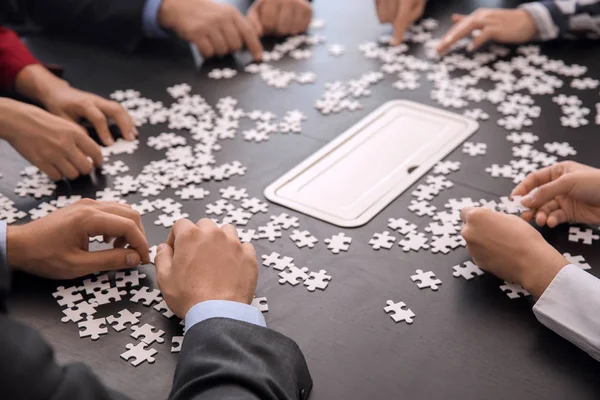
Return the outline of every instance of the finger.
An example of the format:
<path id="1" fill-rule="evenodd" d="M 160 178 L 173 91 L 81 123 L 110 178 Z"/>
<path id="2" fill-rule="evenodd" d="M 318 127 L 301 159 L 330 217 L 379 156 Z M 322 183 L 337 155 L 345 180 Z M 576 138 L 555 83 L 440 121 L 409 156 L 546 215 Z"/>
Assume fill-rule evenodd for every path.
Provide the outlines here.
<path id="1" fill-rule="evenodd" d="M 559 202 L 556 200 L 551 200 L 550 202 L 546 203 L 540 207 L 539 207 L 538 211 L 542 212 L 548 215 L 550 215 L 552 212 L 561 208 Z"/>
<path id="2" fill-rule="evenodd" d="M 250 52 L 252 56 L 255 61 L 261 61 L 263 54 L 263 47 L 260 41 L 259 37 L 257 33 L 252 27 L 250 22 L 244 20 L 242 16 L 238 16 L 236 19 L 236 25 L 241 35 L 243 41 Z M 260 29 L 262 30 L 262 26 Z"/>
<path id="3" fill-rule="evenodd" d="M 209 34 L 209 39 L 211 42 L 215 51 L 216 55 L 221 56 L 228 54 L 228 48 L 227 43 L 220 31 L 211 31 Z"/>
<path id="4" fill-rule="evenodd" d="M 110 118 L 114 120 L 119 128 L 123 136 L 126 140 L 133 141 L 139 134 L 135 126 L 133 119 L 126 109 L 116 102 L 105 100 L 107 99 L 99 99 L 98 106 L 102 112 Z"/>
<path id="5" fill-rule="evenodd" d="M 535 216 L 535 221 L 537 225 L 541 227 L 546 225 L 547 221 L 547 214 L 543 212 L 537 212 Z"/>
<path id="6" fill-rule="evenodd" d="M 489 41 L 493 38 L 493 34 L 491 30 L 492 29 L 484 28 L 479 35 L 474 38 L 472 42 L 468 47 L 467 51 L 473 52 L 480 48 L 483 45 Z"/>
<path id="7" fill-rule="evenodd" d="M 247 18 L 256 35 L 261 36 L 264 34 L 264 29 L 261 22 L 256 8 L 254 6 L 248 13 Z"/>
<path id="8" fill-rule="evenodd" d="M 95 167 L 100 167 L 103 163 L 103 157 L 102 152 L 98 144 L 87 135 L 78 135 L 76 138 L 76 142 L 77 146 L 86 156 L 91 158 Z"/>
<path id="9" fill-rule="evenodd" d="M 531 173 L 518 185 L 515 188 L 511 194 L 511 196 L 518 195 L 524 196 L 528 194 L 533 190 L 538 187 L 552 181 L 553 177 L 554 167 L 546 167 Z"/>
<path id="10" fill-rule="evenodd" d="M 260 19 L 264 28 L 264 32 L 268 34 L 275 32 L 276 28 L 277 21 L 278 15 L 278 8 L 276 5 L 269 3 L 262 3 L 259 7 L 259 11 Z"/>
<path id="11" fill-rule="evenodd" d="M 82 251 L 78 252 L 75 262 L 85 270 L 87 271 L 87 274 L 99 271 L 119 270 L 125 268 L 133 268 L 140 265 L 140 257 L 138 253 L 131 249 L 122 249 L 118 248 L 106 250 L 90 252 Z"/>
<path id="12" fill-rule="evenodd" d="M 177 238 L 182 236 L 184 232 L 196 229 L 196 225 L 190 221 L 186 219 L 181 219 L 176 222 L 171 230 L 168 238 L 166 243 L 174 249 L 176 249 L 175 245 Z"/>
<path id="13" fill-rule="evenodd" d="M 281 36 L 291 34 L 292 32 L 292 27 L 294 23 L 294 12 L 293 7 L 289 6 L 280 6 L 277 19 L 277 24 L 276 33 Z"/>
<path id="14" fill-rule="evenodd" d="M 460 212 L 460 216 L 463 223 L 467 225 L 468 221 L 470 215 L 475 208 L 473 207 L 464 207 Z"/>
<path id="15" fill-rule="evenodd" d="M 79 171 L 73 166 L 66 156 L 65 158 L 56 160 L 54 162 L 55 167 L 60 171 L 63 176 L 71 180 L 76 179 L 79 175 Z"/>
<path id="16" fill-rule="evenodd" d="M 54 181 L 58 181 L 62 179 L 63 177 L 62 173 L 53 165 L 49 163 L 39 163 L 41 164 L 37 165 L 41 171 L 45 173 L 50 179 Z"/>
<path id="17" fill-rule="evenodd" d="M 378 16 L 380 23 L 389 23 L 393 21 L 394 9 L 393 9 L 395 1 L 385 0 L 378 0 L 376 3 Z"/>
<path id="18" fill-rule="evenodd" d="M 75 166 L 81 175 L 89 175 L 93 170 L 94 165 L 82 151 L 79 147 L 75 147 L 73 151 L 69 153 L 68 158 L 71 164 Z"/>
<path id="19" fill-rule="evenodd" d="M 404 37 L 406 30 L 411 23 L 411 17 L 410 2 L 406 1 L 401 1 L 393 23 L 394 30 L 394 34 L 392 42 L 392 46 L 396 46 L 404 41 Z"/>
<path id="20" fill-rule="evenodd" d="M 214 57 L 215 53 L 215 52 L 214 48 L 211 42 L 205 37 L 197 38 L 194 42 L 200 53 L 204 58 L 208 59 Z"/>
<path id="21" fill-rule="evenodd" d="M 255 260 L 257 259 L 256 250 L 254 246 L 250 243 L 243 243 L 242 246 L 243 251 L 251 258 Z"/>
<path id="22" fill-rule="evenodd" d="M 149 246 L 145 235 L 131 219 L 108 213 L 98 212 L 83 221 L 85 232 L 92 237 L 102 235 L 116 237 L 124 237 L 127 241 L 131 249 L 135 250 L 138 254 L 140 259 L 145 263 L 149 263 Z"/>
<path id="23" fill-rule="evenodd" d="M 451 18 L 452 22 L 455 23 L 462 21 L 463 19 L 468 17 L 467 15 L 459 14 L 453 14 Z"/>
<path id="24" fill-rule="evenodd" d="M 135 210 L 128 205 L 114 202 L 97 202 L 96 207 L 100 210 L 104 212 L 109 213 L 123 217 L 132 220 L 145 236 L 145 230 L 142 223 L 141 215 Z"/>
<path id="25" fill-rule="evenodd" d="M 453 26 L 449 31 L 440 41 L 437 48 L 438 53 L 443 54 L 449 50 L 451 46 L 461 39 L 471 34 L 474 30 L 479 29 L 483 27 L 482 23 L 477 21 L 473 16 L 469 16 Z"/>
<path id="26" fill-rule="evenodd" d="M 110 131 L 108 127 L 108 122 L 106 117 L 98 107 L 94 106 L 90 106 L 84 110 L 83 115 L 94 127 L 101 141 L 105 146 L 109 146 L 114 144 L 115 142 Z"/>
<path id="27" fill-rule="evenodd" d="M 239 241 L 239 236 L 237 230 L 234 226 L 229 224 L 224 224 L 221 228 L 229 238 L 234 240 Z"/>
<path id="28" fill-rule="evenodd" d="M 521 218 L 524 220 L 528 222 L 535 216 L 536 210 L 532 210 L 530 209 L 529 211 L 525 211 L 521 214 Z"/>
<path id="29" fill-rule="evenodd" d="M 522 204 L 530 208 L 539 208 L 543 205 L 558 197 L 567 195 L 572 189 L 574 185 L 574 181 L 568 177 L 570 175 L 565 175 L 556 180 L 542 185 L 537 188 L 537 190 L 532 191 L 521 200 Z"/>
<path id="30" fill-rule="evenodd" d="M 303 8 L 302 15 L 301 17 L 296 19 L 297 23 L 298 24 L 294 26 L 294 30 L 293 34 L 299 34 L 305 32 L 310 24 L 311 18 L 312 20 L 313 11 L 311 6 L 307 6 L 309 7 Z"/>
<path id="31" fill-rule="evenodd" d="M 566 214 L 563 209 L 559 209 L 554 211 L 548 216 L 546 224 L 551 228 L 554 228 L 559 225 L 568 222 L 568 219 Z"/>
<path id="32" fill-rule="evenodd" d="M 116 238 L 113 244 L 113 248 L 124 248 L 127 246 L 127 242 L 125 238 L 119 237 L 121 238 Z"/>
<path id="33" fill-rule="evenodd" d="M 243 43 L 241 35 L 238 30 L 236 26 L 231 23 L 225 25 L 221 27 L 221 33 L 225 40 L 226 40 L 229 51 L 232 52 L 239 51 L 242 47 Z"/>
<path id="34" fill-rule="evenodd" d="M 160 276 L 168 275 L 168 271 L 169 271 L 172 265 L 172 261 L 174 252 L 173 248 L 169 245 L 165 243 L 162 244 L 157 247 L 157 253 L 155 259 L 155 265 L 157 272 L 159 276 L 159 282 L 161 281 Z"/>

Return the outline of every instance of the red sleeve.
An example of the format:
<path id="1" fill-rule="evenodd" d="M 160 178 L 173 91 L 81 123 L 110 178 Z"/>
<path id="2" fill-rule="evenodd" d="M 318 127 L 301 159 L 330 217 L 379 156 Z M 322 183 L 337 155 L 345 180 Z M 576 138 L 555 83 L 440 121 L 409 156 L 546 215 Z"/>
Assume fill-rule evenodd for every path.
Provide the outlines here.
<path id="1" fill-rule="evenodd" d="M 19 72 L 28 65 L 39 64 L 39 61 L 31 54 L 27 48 L 19 39 L 15 32 L 6 28 L 0 27 L 0 89 L 5 90 L 13 90 L 16 78 Z"/>

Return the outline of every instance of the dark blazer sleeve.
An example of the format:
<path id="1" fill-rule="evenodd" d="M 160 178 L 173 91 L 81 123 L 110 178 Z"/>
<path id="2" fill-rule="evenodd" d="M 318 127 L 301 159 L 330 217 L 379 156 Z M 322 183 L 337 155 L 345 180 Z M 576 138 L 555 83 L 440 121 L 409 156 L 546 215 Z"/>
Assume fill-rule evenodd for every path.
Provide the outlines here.
<path id="1" fill-rule="evenodd" d="M 15 400 L 72 400 L 76 399 L 97 400 L 122 400 L 126 397 L 105 387 L 102 383 L 88 368 L 81 364 L 73 364 L 60 366 L 56 363 L 52 349 L 44 339 L 34 330 L 10 318 L 4 314 L 0 314 L 0 398 Z"/>
<path id="2" fill-rule="evenodd" d="M 200 400 L 243 399 L 278 400 L 307 399 L 312 388 L 312 380 L 304 356 L 294 341 L 272 330 L 232 319 L 214 318 L 196 324 L 186 333 L 174 379 L 170 400 Z"/>
<path id="3" fill-rule="evenodd" d="M 143 39 L 143 12 L 146 0 L 17 0 L 30 18 L 37 24 L 48 30 L 64 32 L 74 37 L 79 37 L 83 36 L 101 41 L 105 41 L 123 48 L 132 49 Z"/>

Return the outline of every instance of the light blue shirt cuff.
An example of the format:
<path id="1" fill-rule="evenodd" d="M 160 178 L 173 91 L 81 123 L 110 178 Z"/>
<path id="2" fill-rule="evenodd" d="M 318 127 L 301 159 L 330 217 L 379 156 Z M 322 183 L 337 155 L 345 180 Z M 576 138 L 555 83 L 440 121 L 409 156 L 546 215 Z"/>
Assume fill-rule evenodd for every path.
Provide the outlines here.
<path id="1" fill-rule="evenodd" d="M 0 269 L 8 269 L 7 256 L 7 246 L 6 231 L 7 229 L 5 221 L 0 221 Z M 0 276 L 2 276 L 1 272 Z"/>
<path id="2" fill-rule="evenodd" d="M 185 318 L 185 328 L 186 332 L 196 324 L 211 318 L 227 318 L 265 327 L 266 327 L 266 322 L 261 312 L 256 307 L 246 304 L 231 301 L 219 300 L 211 300 L 199 303 L 192 307 L 188 312 Z"/>
<path id="3" fill-rule="evenodd" d="M 166 31 L 161 28 L 158 22 L 158 17 L 159 9 L 162 3 L 162 0 L 147 0 L 144 7 L 143 14 L 143 29 L 145 37 L 154 38 L 165 38 L 169 37 Z"/>

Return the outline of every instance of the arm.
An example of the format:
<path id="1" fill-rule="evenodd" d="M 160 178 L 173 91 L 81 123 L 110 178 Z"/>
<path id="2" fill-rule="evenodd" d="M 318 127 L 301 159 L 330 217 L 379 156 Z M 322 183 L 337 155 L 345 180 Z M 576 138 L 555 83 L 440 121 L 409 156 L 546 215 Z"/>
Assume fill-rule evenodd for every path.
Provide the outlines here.
<path id="1" fill-rule="evenodd" d="M 0 27 L 0 90 L 7 91 L 13 91 L 15 88 L 15 83 L 20 72 L 26 67 L 30 65 L 39 64 L 39 62 L 28 50 L 25 45 L 21 42 L 16 34 L 11 30 Z"/>
<path id="2" fill-rule="evenodd" d="M 276 332 L 260 326 L 225 318 L 211 318 L 195 325 L 186 333 L 169 400 L 198 399 L 213 399 L 236 398 L 269 400 L 282 399 L 307 399 L 313 386 L 306 362 L 298 346 L 290 339 Z"/>
<path id="3" fill-rule="evenodd" d="M 528 12 L 535 22 L 537 29 L 537 38 L 540 40 L 551 40 L 561 36 L 588 36 L 596 38 L 600 35 L 600 1 L 589 0 L 563 1 L 547 1 L 527 3 L 519 7 Z"/>
<path id="4" fill-rule="evenodd" d="M 600 307 L 600 280 L 592 275 L 573 265 L 568 265 L 559 272 L 532 309 L 538 320 L 544 325 L 588 353 L 600 362 L 600 315 L 597 311 Z"/>

